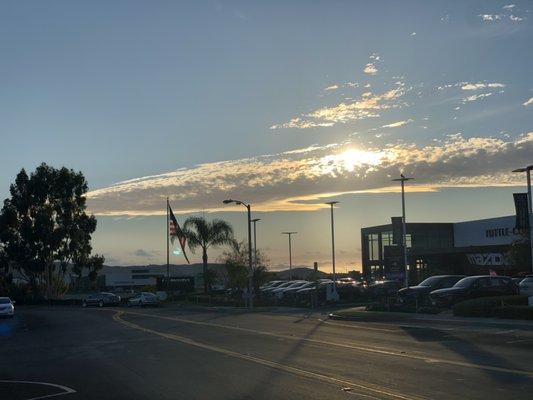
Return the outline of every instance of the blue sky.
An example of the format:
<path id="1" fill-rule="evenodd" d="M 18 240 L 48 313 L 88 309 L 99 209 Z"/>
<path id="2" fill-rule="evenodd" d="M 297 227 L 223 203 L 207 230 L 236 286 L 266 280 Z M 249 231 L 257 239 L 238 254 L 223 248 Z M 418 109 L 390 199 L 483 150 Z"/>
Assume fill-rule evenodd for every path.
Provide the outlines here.
<path id="1" fill-rule="evenodd" d="M 192 2 L 106 1 L 13 1 L 0 3 L 0 133 L 1 139 L 0 197 L 7 197 L 9 184 L 22 166 L 31 170 L 40 162 L 82 170 L 90 183 L 89 207 L 99 217 L 99 228 L 94 238 L 95 250 L 104 253 L 110 263 L 164 263 L 164 197 L 169 196 L 181 220 L 192 213 L 205 212 L 206 217 L 224 217 L 233 222 L 239 236 L 244 234 L 243 214 L 221 206 L 221 200 L 229 196 L 252 202 L 261 215 L 260 236 L 274 267 L 286 262 L 285 241 L 278 232 L 288 229 L 301 231 L 295 243 L 295 263 L 309 264 L 316 259 L 327 269 L 329 254 L 328 220 L 321 203 L 332 198 L 342 199 L 337 221 L 340 264 L 357 265 L 360 255 L 359 227 L 387 222 L 389 216 L 399 212 L 399 199 L 389 181 L 402 170 L 418 179 L 409 196 L 408 219 L 420 221 L 454 221 L 511 214 L 512 195 L 524 178 L 507 173 L 516 166 L 533 161 L 533 85 L 531 52 L 533 8 L 529 2 L 475 1 L 306 1 L 196 1 Z"/>

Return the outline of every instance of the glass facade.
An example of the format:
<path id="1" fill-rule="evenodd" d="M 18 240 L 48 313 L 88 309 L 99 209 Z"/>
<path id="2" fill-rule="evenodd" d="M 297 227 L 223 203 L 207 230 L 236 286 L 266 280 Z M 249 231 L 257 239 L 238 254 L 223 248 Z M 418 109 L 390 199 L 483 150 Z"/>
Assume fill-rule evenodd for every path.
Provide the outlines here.
<path id="1" fill-rule="evenodd" d="M 426 260 L 419 257 L 417 257 L 417 253 L 422 253 L 453 248 L 453 231 L 452 224 L 407 223 L 406 245 L 408 252 L 407 270 L 412 279 L 418 281 L 424 277 L 429 273 L 429 266 Z M 362 235 L 363 263 L 363 270 L 368 279 L 375 280 L 385 278 L 389 273 L 387 267 L 389 261 L 385 260 L 385 250 L 387 246 L 394 246 L 393 239 L 392 225 L 384 225 L 370 228 L 362 228 Z M 403 255 L 401 262 L 403 266 Z"/>

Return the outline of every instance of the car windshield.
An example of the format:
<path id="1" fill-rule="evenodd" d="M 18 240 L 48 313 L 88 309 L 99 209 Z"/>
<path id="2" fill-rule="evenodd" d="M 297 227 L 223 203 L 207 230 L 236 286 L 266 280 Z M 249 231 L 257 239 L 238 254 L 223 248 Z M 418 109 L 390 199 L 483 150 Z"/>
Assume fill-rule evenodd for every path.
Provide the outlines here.
<path id="1" fill-rule="evenodd" d="M 453 287 L 461 288 L 465 288 L 469 287 L 480 278 L 474 277 L 467 277 L 460 280 L 456 283 L 455 283 Z"/>
<path id="2" fill-rule="evenodd" d="M 431 277 L 426 279 L 419 284 L 419 286 L 424 286 L 431 287 L 437 285 L 442 279 L 442 277 Z"/>
<path id="3" fill-rule="evenodd" d="M 150 293 L 143 293 L 143 296 L 148 298 L 152 298 L 156 297 L 154 294 Z"/>
<path id="4" fill-rule="evenodd" d="M 0 298 L 0 304 L 7 304 L 11 303 L 10 299 L 8 298 Z"/>

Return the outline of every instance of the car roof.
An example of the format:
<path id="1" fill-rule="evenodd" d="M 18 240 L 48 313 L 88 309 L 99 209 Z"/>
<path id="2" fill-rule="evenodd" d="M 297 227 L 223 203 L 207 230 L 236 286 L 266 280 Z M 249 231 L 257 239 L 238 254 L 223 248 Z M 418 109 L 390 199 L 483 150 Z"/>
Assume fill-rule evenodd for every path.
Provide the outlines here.
<path id="1" fill-rule="evenodd" d="M 8 297 L 0 297 L 0 300 L 6 300 L 4 299 L 10 300 L 10 298 Z"/>

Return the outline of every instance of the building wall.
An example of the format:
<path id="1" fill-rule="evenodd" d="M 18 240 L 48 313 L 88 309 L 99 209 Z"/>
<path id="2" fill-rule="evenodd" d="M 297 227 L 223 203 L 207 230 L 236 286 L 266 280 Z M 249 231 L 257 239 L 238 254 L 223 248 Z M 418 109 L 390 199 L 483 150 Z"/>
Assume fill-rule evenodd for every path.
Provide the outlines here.
<path id="1" fill-rule="evenodd" d="M 521 239 L 524 233 L 515 229 L 515 216 L 508 216 L 504 217 L 496 218 L 456 223 L 454 225 L 454 247 L 482 246 L 497 245 L 509 245 L 515 241 Z"/>

